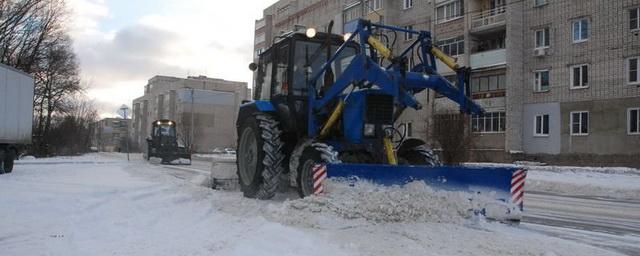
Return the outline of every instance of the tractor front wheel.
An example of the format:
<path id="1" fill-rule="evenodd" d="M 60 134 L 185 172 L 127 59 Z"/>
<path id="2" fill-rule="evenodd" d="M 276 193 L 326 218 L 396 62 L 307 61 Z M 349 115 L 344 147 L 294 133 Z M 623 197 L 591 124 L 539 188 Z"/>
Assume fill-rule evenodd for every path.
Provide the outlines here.
<path id="1" fill-rule="evenodd" d="M 430 149 L 423 145 L 420 145 L 406 150 L 402 151 L 404 152 L 399 152 L 398 156 L 400 164 L 411 165 L 422 165 L 434 167 L 441 166 L 442 164 L 439 159 L 438 155 Z"/>
<path id="2" fill-rule="evenodd" d="M 314 167 L 319 164 L 341 163 L 338 159 L 338 153 L 334 151 L 332 147 L 323 143 L 314 143 L 307 146 L 303 151 L 300 157 L 297 171 L 298 173 L 297 177 L 298 193 L 301 198 L 314 194 L 314 182 L 313 177 L 314 171 Z"/>
<path id="3" fill-rule="evenodd" d="M 238 139 L 237 162 L 239 183 L 245 197 L 263 199 L 269 199 L 274 196 L 279 185 L 281 175 L 284 169 L 284 159 L 283 148 L 284 144 L 281 139 L 281 131 L 279 127 L 279 122 L 275 120 L 272 116 L 262 114 L 258 114 L 247 118 L 243 121 L 238 131 Z"/>

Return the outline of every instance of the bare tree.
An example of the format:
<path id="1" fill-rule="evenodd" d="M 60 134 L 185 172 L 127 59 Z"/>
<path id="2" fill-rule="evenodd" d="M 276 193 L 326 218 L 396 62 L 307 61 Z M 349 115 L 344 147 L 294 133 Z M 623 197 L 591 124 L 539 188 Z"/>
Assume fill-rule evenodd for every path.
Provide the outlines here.
<path id="1" fill-rule="evenodd" d="M 78 65 L 72 47 L 72 43 L 68 34 L 67 21 L 69 14 L 64 0 L 0 0 L 0 62 L 15 67 L 33 75 L 36 85 L 34 99 L 34 134 L 35 150 L 42 154 L 47 154 L 47 146 L 51 136 L 50 132 L 55 118 L 59 118 L 72 109 L 75 95 L 81 91 Z"/>
<path id="2" fill-rule="evenodd" d="M 69 155 L 88 152 L 91 146 L 91 140 L 93 133 L 93 125 L 97 120 L 98 116 L 97 111 L 93 102 L 86 99 L 81 94 L 76 94 L 73 98 L 68 101 L 66 107 L 66 111 L 61 114 L 56 114 L 53 119 L 50 130 L 50 136 L 48 140 L 50 153 L 61 155 Z"/>
<path id="3" fill-rule="evenodd" d="M 192 116 L 190 112 L 183 112 L 178 123 L 179 141 L 181 140 L 184 144 L 185 147 L 194 151 L 198 149 L 195 148 L 195 139 L 199 137 L 199 132 L 197 128 L 199 125 L 199 120 L 195 114 L 193 121 L 191 120 Z"/>
<path id="4" fill-rule="evenodd" d="M 472 142 L 470 137 L 466 128 L 466 115 L 457 113 L 452 113 L 450 114 L 438 114 L 433 116 L 433 138 L 435 139 L 442 149 L 442 155 L 444 162 L 451 164 L 457 164 L 468 160 L 468 150 Z"/>

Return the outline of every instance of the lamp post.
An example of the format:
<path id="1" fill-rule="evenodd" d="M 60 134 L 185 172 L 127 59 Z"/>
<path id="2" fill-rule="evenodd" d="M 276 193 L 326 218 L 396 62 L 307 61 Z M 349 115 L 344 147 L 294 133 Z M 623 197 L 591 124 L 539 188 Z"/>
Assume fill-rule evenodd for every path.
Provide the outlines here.
<path id="1" fill-rule="evenodd" d="M 130 161 L 129 139 L 129 127 L 127 124 L 128 110 L 129 110 L 128 106 L 127 106 L 123 104 L 120 108 L 120 114 L 121 116 L 124 120 L 126 128 L 126 134 L 125 139 L 126 143 L 127 161 Z"/>
<path id="2" fill-rule="evenodd" d="M 189 89 L 190 91 L 190 99 L 191 103 L 190 110 L 190 119 L 189 143 L 189 147 L 191 151 L 193 151 L 194 131 L 194 89 L 191 87 L 184 87 L 185 89 Z"/>

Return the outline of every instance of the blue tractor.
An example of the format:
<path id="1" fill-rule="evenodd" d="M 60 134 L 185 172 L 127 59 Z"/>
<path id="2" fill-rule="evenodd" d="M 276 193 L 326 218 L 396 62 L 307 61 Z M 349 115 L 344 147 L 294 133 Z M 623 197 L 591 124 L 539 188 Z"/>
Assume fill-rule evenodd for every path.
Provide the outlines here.
<path id="1" fill-rule="evenodd" d="M 463 189 L 486 187 L 502 193 L 505 201 L 511 200 L 511 182 L 516 170 L 509 168 L 479 168 L 442 166 L 436 154 L 421 139 L 404 137 L 394 124 L 406 108 L 418 109 L 422 107 L 413 95 L 429 88 L 458 104 L 462 113 L 482 115 L 483 109 L 468 97 L 469 70 L 456 64 L 455 60 L 447 56 L 432 44 L 430 32 L 409 30 L 403 28 L 373 23 L 366 20 L 356 20 L 344 26 L 350 32 L 343 36 L 309 30 L 305 33 L 288 33 L 278 38 L 274 45 L 260 55 L 258 64 L 252 63 L 249 68 L 256 72 L 254 100 L 245 103 L 240 107 L 237 124 L 238 138 L 237 162 L 239 181 L 244 197 L 268 199 L 274 196 L 280 183 L 284 181 L 297 188 L 299 195 L 305 197 L 322 191 L 321 177 L 359 177 L 383 184 L 401 184 L 414 180 L 443 184 L 446 179 L 446 188 Z M 412 34 L 415 39 L 409 47 L 396 55 L 378 39 L 383 29 L 395 34 L 402 33 Z M 436 59 L 440 60 L 457 73 L 457 87 L 436 72 Z M 409 60 L 416 52 L 420 62 L 409 67 Z"/>

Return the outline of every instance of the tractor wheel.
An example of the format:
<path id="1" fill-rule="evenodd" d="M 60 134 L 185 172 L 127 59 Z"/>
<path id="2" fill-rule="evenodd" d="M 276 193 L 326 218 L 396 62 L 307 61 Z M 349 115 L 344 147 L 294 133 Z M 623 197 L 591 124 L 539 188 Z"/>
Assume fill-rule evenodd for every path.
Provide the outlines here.
<path id="1" fill-rule="evenodd" d="M 338 163 L 342 162 L 338 158 L 338 153 L 332 149 L 334 148 L 324 143 L 313 143 L 304 149 L 300 157 L 297 170 L 298 174 L 297 176 L 298 192 L 300 197 L 306 197 L 311 195 L 314 193 L 313 170 L 314 166 L 318 164 Z"/>
<path id="2" fill-rule="evenodd" d="M 406 150 L 402 152 L 398 155 L 399 161 L 401 164 L 412 165 L 424 165 L 434 167 L 442 165 L 437 154 L 436 154 L 430 149 L 423 145 L 421 145 Z"/>
<path id="3" fill-rule="evenodd" d="M 15 151 L 11 149 L 10 149 L 6 152 L 5 157 L 5 159 L 3 163 L 4 167 L 4 172 L 7 173 L 11 173 L 13 169 L 14 163 L 14 162 L 16 155 Z"/>
<path id="4" fill-rule="evenodd" d="M 245 197 L 263 199 L 271 199 L 275 194 L 280 182 L 280 176 L 284 169 L 284 162 L 285 156 L 283 153 L 284 144 L 281 139 L 281 131 L 279 127 L 279 122 L 269 115 L 259 114 L 245 119 L 241 125 L 238 132 L 238 141 L 237 160 L 239 183 Z"/>

